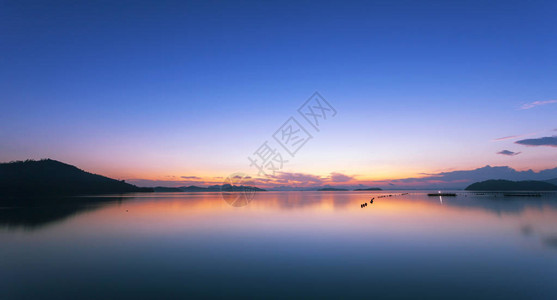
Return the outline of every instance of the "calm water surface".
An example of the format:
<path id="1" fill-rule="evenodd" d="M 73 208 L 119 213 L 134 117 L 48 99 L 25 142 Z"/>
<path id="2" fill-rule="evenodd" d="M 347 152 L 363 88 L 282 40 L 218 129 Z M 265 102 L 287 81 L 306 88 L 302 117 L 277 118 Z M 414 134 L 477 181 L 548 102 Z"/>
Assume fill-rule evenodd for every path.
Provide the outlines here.
<path id="1" fill-rule="evenodd" d="M 402 196 L 400 192 L 260 192 L 247 207 L 231 207 L 216 193 L 158 193 L 96 198 L 84 203 L 83 198 L 75 198 L 76 204 L 64 204 L 0 209 L 0 299 L 54 298 L 59 299 L 85 298 L 98 299 L 103 298 L 220 297 L 276 298 L 297 297 L 322 298 L 394 298 L 399 297 L 452 299 L 458 298 L 507 299 L 557 299 L 557 194 L 545 194 L 539 198 L 507 197 L 458 192 L 458 197 L 429 197 L 421 191 Z M 368 202 L 367 208 L 359 208 L 363 202 Z M 369 204 L 370 197 L 376 197 L 374 204 Z M 392 197 L 376 198 L 391 193 Z"/>

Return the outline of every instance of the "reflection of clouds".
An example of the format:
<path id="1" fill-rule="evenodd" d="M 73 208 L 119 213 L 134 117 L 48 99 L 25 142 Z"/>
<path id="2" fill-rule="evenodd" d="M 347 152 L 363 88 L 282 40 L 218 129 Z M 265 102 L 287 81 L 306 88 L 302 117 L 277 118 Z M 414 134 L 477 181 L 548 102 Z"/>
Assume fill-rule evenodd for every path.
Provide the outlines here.
<path id="1" fill-rule="evenodd" d="M 475 216 L 470 220 L 472 224 L 479 218 L 499 220 L 496 216 L 506 216 L 506 221 L 516 219 L 512 229 L 518 234 L 536 236 L 537 239 L 542 237 L 553 236 L 557 214 L 557 197 L 525 198 L 506 199 L 502 197 L 477 196 L 472 193 L 460 192 L 458 197 L 442 199 L 444 206 L 440 206 L 438 197 L 427 197 L 426 193 L 414 193 L 405 196 L 397 195 L 390 197 L 384 192 L 327 192 L 257 192 L 248 206 L 242 209 L 232 208 L 223 201 L 219 192 L 161 193 L 146 193 L 125 195 L 120 198 L 108 197 L 95 197 L 106 203 L 96 202 L 94 206 L 73 204 L 57 208 L 47 208 L 43 211 L 37 210 L 33 211 L 9 212 L 0 210 L 0 228 L 21 227 L 39 227 L 52 222 L 66 220 L 71 216 L 76 216 L 85 211 L 103 207 L 109 207 L 118 200 L 133 208 L 134 216 L 143 215 L 147 218 L 168 218 L 172 215 L 181 220 L 185 216 L 215 218 L 226 217 L 235 218 L 229 210 L 234 209 L 236 214 L 252 213 L 269 215 L 285 213 L 291 218 L 293 212 L 305 210 L 308 215 L 314 217 L 322 213 L 341 212 L 338 216 L 361 216 L 360 204 L 374 197 L 374 210 L 376 217 L 391 218 L 398 222 L 402 220 L 409 222 L 425 214 L 438 216 L 440 211 L 444 217 L 452 216 L 459 217 Z M 553 243 L 551 239 L 545 243 Z"/>
<path id="2" fill-rule="evenodd" d="M 542 241 L 544 245 L 548 247 L 557 249 L 557 234 L 555 235 L 543 238 Z"/>
<path id="3" fill-rule="evenodd" d="M 465 201 L 461 201 L 462 197 L 457 198 L 452 201 L 446 201 L 445 204 L 451 206 L 455 206 L 472 209 L 477 208 L 500 215 L 505 214 L 520 214 L 527 209 L 532 209 L 543 210 L 547 207 L 553 209 L 557 209 L 557 194 L 553 193 L 542 193 L 542 197 L 538 199 L 534 199 L 526 197 L 518 197 L 511 199 L 503 197 L 501 193 L 496 193 L 484 195 L 475 195 L 472 193 L 467 193 L 466 196 Z"/>
<path id="4" fill-rule="evenodd" d="M 274 207 L 287 210 L 302 208 L 308 208 L 322 206 L 327 206 L 335 208 L 343 208 L 347 206 L 352 202 L 359 201 L 354 199 L 354 194 L 342 192 L 338 193 L 306 192 L 301 191 L 299 192 L 268 192 L 258 193 L 255 200 L 259 199 L 266 207 Z"/>
<path id="5" fill-rule="evenodd" d="M 523 235 L 528 236 L 532 235 L 533 231 L 533 229 L 531 225 L 523 225 L 522 227 L 521 225 L 520 231 Z"/>
<path id="6" fill-rule="evenodd" d="M 540 237 L 542 246 L 546 248 L 550 248 L 557 249 L 557 234 L 555 233 L 544 234 L 542 229 L 540 233 L 541 228 L 537 228 L 535 232 L 534 230 L 534 226 L 528 224 L 520 227 L 520 232 L 524 237 L 536 236 Z"/>

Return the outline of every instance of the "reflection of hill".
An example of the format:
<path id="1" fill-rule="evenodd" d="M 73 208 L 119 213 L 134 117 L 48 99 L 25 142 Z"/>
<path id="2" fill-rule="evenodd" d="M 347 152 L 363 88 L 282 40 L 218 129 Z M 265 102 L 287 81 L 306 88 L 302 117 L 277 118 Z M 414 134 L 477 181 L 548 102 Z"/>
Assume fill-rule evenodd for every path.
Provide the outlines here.
<path id="1" fill-rule="evenodd" d="M 121 198 L 111 198 L 107 197 L 101 198 L 36 198 L 14 199 L 17 205 L 4 207 L 0 208 L 0 228 L 15 228 L 20 227 L 31 230 L 40 228 L 50 224 L 62 221 L 72 216 L 101 208 L 117 200 L 121 202 Z"/>
<path id="2" fill-rule="evenodd" d="M 557 209 L 557 193 L 542 193 L 542 197 L 538 198 L 524 197 L 518 197 L 510 199 L 504 197 L 502 193 L 491 193 L 481 196 L 477 196 L 470 193 L 468 194 L 462 194 L 458 197 L 445 200 L 444 203 L 446 205 L 472 209 L 476 208 L 495 213 L 499 215 L 504 214 L 519 214 L 525 210 L 532 208 L 542 210 L 544 206 L 548 206 Z M 463 197 L 463 195 L 467 195 L 467 197 Z"/>

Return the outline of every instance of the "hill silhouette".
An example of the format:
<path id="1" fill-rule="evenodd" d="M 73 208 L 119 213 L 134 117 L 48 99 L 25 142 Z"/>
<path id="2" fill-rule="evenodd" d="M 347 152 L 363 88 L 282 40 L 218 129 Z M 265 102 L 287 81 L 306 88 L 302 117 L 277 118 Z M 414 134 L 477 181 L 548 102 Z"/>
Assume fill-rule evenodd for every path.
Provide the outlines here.
<path id="1" fill-rule="evenodd" d="M 141 188 L 124 182 L 99 175 L 86 172 L 74 166 L 50 159 L 38 160 L 40 161 L 31 160 L 6 163 L 0 163 L 0 195 L 26 195 L 41 196 L 64 195 L 107 194 L 137 192 L 153 192 L 152 188 Z"/>
<path id="2" fill-rule="evenodd" d="M 520 181 L 498 180 L 488 180 L 469 185 L 465 190 L 486 191 L 552 191 L 557 190 L 557 185 L 552 184 L 548 182 L 540 181 Z"/>

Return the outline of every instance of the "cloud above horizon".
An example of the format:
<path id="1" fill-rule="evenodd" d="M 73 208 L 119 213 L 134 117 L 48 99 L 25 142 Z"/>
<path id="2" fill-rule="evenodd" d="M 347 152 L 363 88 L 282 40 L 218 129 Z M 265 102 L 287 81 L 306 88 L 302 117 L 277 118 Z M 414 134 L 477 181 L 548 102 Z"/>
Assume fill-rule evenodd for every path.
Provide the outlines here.
<path id="1" fill-rule="evenodd" d="M 547 100 L 545 101 L 536 101 L 528 103 L 522 105 L 520 109 L 523 110 L 530 109 L 539 106 L 550 104 L 557 103 L 557 100 Z"/>
<path id="2" fill-rule="evenodd" d="M 198 180 L 203 179 L 197 176 L 181 176 L 181 178 L 190 180 L 194 179 L 192 180 Z"/>
<path id="3" fill-rule="evenodd" d="M 516 139 L 522 137 L 524 137 L 534 135 L 539 133 L 537 132 L 530 132 L 532 133 L 521 134 L 509 136 L 502 137 L 493 139 L 492 141 L 503 141 L 511 139 Z"/>
<path id="4" fill-rule="evenodd" d="M 279 183 L 286 184 L 321 184 L 325 180 L 321 176 L 309 174 L 301 173 L 282 172 L 278 172 L 277 175 L 270 175 L 271 178 L 276 179 Z"/>
<path id="5" fill-rule="evenodd" d="M 503 150 L 498 152 L 497 153 L 497 154 L 509 156 L 515 156 L 520 154 L 522 152 L 515 152 L 508 150 Z"/>
<path id="6" fill-rule="evenodd" d="M 552 136 L 550 137 L 543 137 L 539 138 L 529 139 L 520 140 L 515 142 L 517 144 L 528 146 L 544 146 L 557 147 L 557 136 Z"/>
<path id="7" fill-rule="evenodd" d="M 347 182 L 355 178 L 341 173 L 333 172 L 330 174 L 330 178 L 332 182 Z"/>
<path id="8" fill-rule="evenodd" d="M 391 188 L 396 185 L 399 188 L 433 188 L 431 189 L 463 188 L 474 182 L 482 181 L 490 179 L 523 180 L 545 180 L 557 178 L 557 168 L 543 170 L 536 172 L 531 170 L 523 171 L 519 171 L 507 166 L 490 167 L 489 165 L 484 167 L 471 170 L 459 170 L 436 173 L 421 173 L 425 177 L 416 177 L 396 179 L 376 180 L 355 180 L 354 176 L 351 176 L 336 172 L 331 172 L 329 177 L 325 177 L 306 173 L 284 172 L 280 172 L 274 175 L 263 178 L 253 178 L 243 182 L 246 185 L 252 185 L 264 188 L 272 189 L 281 187 L 286 189 L 296 187 L 314 188 L 331 186 L 351 189 L 355 188 L 376 187 Z M 194 185 L 199 186 L 219 185 L 223 183 L 214 176 L 203 181 L 127 179 L 128 182 L 140 186 L 150 187 L 159 186 L 169 186 L 173 187 Z"/>
<path id="9" fill-rule="evenodd" d="M 490 167 L 490 165 L 472 170 L 462 170 L 432 174 L 419 178 L 409 178 L 393 180 L 389 181 L 399 184 L 405 185 L 439 187 L 462 188 L 474 182 L 482 181 L 491 179 L 520 180 L 547 180 L 553 178 L 557 178 L 557 168 L 543 170 L 538 172 L 535 172 L 531 170 L 523 171 L 519 171 L 507 166 Z"/>

